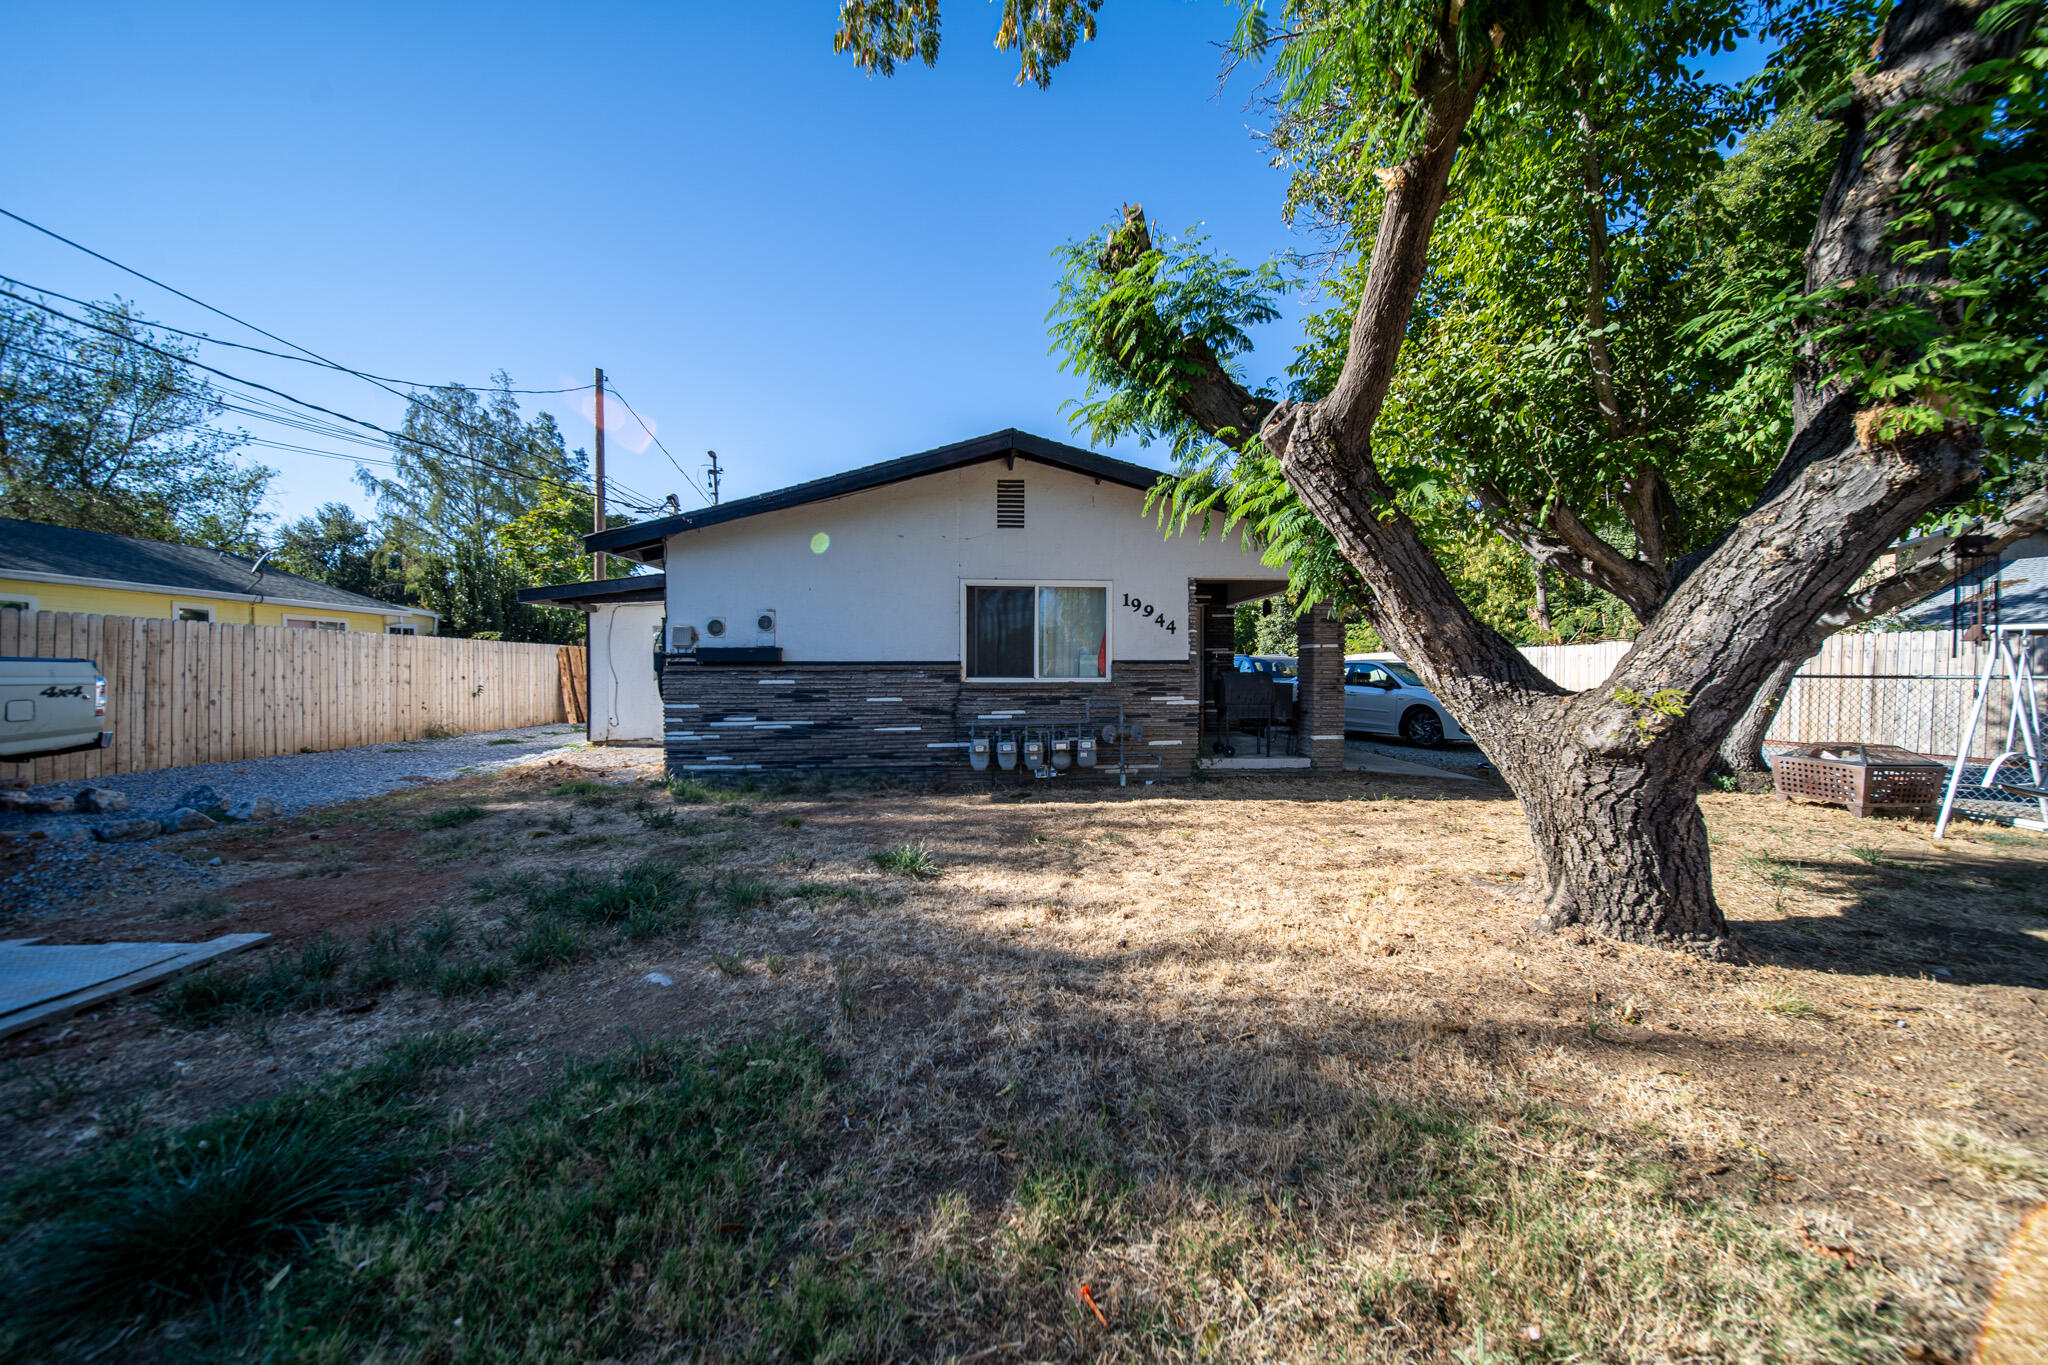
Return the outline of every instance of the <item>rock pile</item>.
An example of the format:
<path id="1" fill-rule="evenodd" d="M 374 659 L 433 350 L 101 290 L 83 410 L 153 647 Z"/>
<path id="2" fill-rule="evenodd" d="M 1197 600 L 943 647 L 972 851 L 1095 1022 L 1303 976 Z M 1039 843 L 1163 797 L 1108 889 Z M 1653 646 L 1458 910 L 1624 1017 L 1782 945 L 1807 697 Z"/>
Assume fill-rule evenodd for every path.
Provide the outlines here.
<path id="1" fill-rule="evenodd" d="M 223 824 L 273 819 L 280 813 L 276 804 L 269 796 L 248 797 L 230 804 L 224 795 L 211 786 L 200 785 L 180 793 L 163 813 L 130 813 L 131 800 L 124 792 L 90 785 L 70 794 L 35 796 L 19 789 L 0 789 L 0 816 L 95 815 L 122 816 L 89 826 L 90 837 L 101 842 L 128 842 L 155 838 L 162 834 L 201 831 Z M 80 838 L 89 830 L 73 828 L 72 833 Z M 27 837 L 45 837 L 39 830 Z M 61 828 L 51 837 L 63 837 Z"/>

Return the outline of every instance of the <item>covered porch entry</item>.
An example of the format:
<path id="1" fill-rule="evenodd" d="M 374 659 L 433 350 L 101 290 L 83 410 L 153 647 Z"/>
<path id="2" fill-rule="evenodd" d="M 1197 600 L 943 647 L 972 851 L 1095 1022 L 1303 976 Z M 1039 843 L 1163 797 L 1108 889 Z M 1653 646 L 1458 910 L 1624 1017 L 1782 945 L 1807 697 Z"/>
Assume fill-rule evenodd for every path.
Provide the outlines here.
<path id="1" fill-rule="evenodd" d="M 1295 650 L 1296 678 L 1291 699 L 1283 686 L 1278 695 L 1285 718 L 1262 716 L 1256 698 L 1260 688 L 1248 678 L 1237 684 L 1235 610 L 1240 604 L 1274 598 L 1283 586 L 1268 580 L 1204 580 L 1192 584 L 1200 685 L 1200 764 L 1204 769 L 1340 772 L 1344 763 L 1344 628 L 1322 605 L 1297 618 Z M 1247 726 L 1253 716 L 1266 734 L 1264 742 Z"/>

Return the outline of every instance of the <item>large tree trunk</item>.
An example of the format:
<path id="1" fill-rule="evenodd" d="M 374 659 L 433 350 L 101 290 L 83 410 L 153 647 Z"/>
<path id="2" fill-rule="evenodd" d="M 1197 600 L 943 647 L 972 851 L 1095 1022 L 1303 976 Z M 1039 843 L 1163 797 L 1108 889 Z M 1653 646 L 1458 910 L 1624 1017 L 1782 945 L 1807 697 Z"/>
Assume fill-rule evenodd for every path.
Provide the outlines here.
<path id="1" fill-rule="evenodd" d="M 1787 695 L 1794 676 L 1811 656 L 1783 660 L 1774 667 L 1746 710 L 1721 743 L 1718 766 L 1723 770 L 1741 776 L 1768 775 L 1770 769 L 1763 756 L 1762 745 Z"/>
<path id="2" fill-rule="evenodd" d="M 1491 59 L 1461 41 L 1452 10 L 1413 76 L 1423 115 L 1417 149 L 1381 174 L 1381 213 L 1343 368 L 1326 398 L 1262 409 L 1222 366 L 1204 370 L 1182 411 L 1229 446 L 1245 448 L 1243 419 L 1262 418 L 1256 436 L 1359 575 L 1368 616 L 1481 744 L 1521 799 L 1543 872 L 1549 925 L 1583 924 L 1627 940 L 1713 946 L 1725 938 L 1696 791 L 1726 738 L 1784 664 L 1806 658 L 1863 603 L 1856 584 L 1881 551 L 1980 469 L 1977 434 L 1961 427 L 1895 437 L 1836 380 L 1817 342 L 1805 345 L 1795 377 L 1793 437 L 1757 503 L 1715 544 L 1667 566 L 1622 555 L 1560 504 L 1545 524 L 1508 525 L 1525 544 L 1622 596 L 1646 623 L 1633 649 L 1602 687 L 1567 695 L 1465 607 L 1373 461 L 1372 437 L 1425 270 L 1429 240 Z M 1887 25 L 1880 65 L 1841 112 L 1845 142 L 1807 254 L 1807 291 L 1854 284 L 1862 295 L 1921 300 L 1947 264 L 1937 251 L 1901 252 L 1897 229 L 1916 205 L 1908 172 L 1929 135 L 1922 115 L 1945 85 L 2016 43 L 2016 25 L 1994 39 L 1976 29 L 1980 9 L 1964 0 L 1898 0 Z M 1128 219 L 1101 264 L 1111 273 L 1143 228 Z M 1642 471 L 1637 486 L 1643 519 L 1655 520 L 1654 471 Z"/>
<path id="3" fill-rule="evenodd" d="M 1359 572 L 1381 630 L 1476 737 L 1521 798 L 1544 873 L 1549 925 L 1584 924 L 1625 940 L 1714 945 L 1725 937 L 1696 793 L 1723 740 L 1781 665 L 1808 656 L 1876 556 L 1930 507 L 1979 473 L 1980 442 L 1965 428 L 1894 437 L 1833 377 L 1824 354 L 1809 346 L 1795 381 L 1794 436 L 1758 503 L 1712 548 L 1671 568 L 1670 586 L 1624 661 L 1603 687 L 1565 697 L 1466 609 L 1398 506 L 1374 462 L 1370 437 L 1391 377 L 1456 149 L 1479 86 L 1447 51 L 1420 86 L 1427 110 L 1419 150 L 1382 179 L 1388 189 L 1343 372 L 1327 399 L 1278 407 L 1260 433 L 1294 487 Z M 1912 205 L 1901 190 L 1920 145 L 1919 121 L 1906 116 L 2002 46 L 1976 29 L 1977 8 L 1950 0 L 1901 0 L 1887 25 L 1881 69 L 1844 111 L 1845 143 L 1807 255 L 1809 291 L 1852 282 L 1913 297 L 1938 278 L 1945 262 L 1929 252 L 1902 265 L 1892 229 Z"/>
<path id="4" fill-rule="evenodd" d="M 1520 743 L 1505 749 L 1495 741 L 1485 747 L 1519 796 L 1547 878 L 1542 893 L 1544 927 L 1581 924 L 1626 941 L 1713 948 L 1728 930 L 1713 894 L 1710 850 L 1696 796 L 1701 761 L 1688 744 L 1650 748 L 1629 761 L 1618 762 L 1553 736 L 1523 733 Z"/>

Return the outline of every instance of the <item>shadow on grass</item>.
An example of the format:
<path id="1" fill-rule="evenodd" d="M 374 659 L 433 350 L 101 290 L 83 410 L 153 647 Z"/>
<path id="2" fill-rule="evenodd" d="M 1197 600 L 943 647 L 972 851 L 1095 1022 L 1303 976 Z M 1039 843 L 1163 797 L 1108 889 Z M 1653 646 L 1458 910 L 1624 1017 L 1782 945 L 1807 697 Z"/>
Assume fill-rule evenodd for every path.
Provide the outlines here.
<path id="1" fill-rule="evenodd" d="M 678 1352 L 695 1358 L 836 1361 L 956 1358 L 991 1341 L 1015 1341 L 1035 1359 L 1336 1354 L 1412 1360 L 1535 1330 L 1546 1350 L 1483 1359 L 1639 1358 L 1709 1333 L 1727 1351 L 1780 1359 L 1877 1359 L 1897 1328 L 1870 1277 L 1769 1228 L 1724 1188 L 1690 1188 L 1678 1172 L 1541 1106 L 1477 1109 L 1343 1093 L 1311 1098 L 1328 1129 L 1313 1171 L 1277 1185 L 1219 1183 L 1171 1151 L 1202 1136 L 1150 1132 L 1142 1108 L 1064 1115 L 993 1103 L 976 1149 L 921 1189 L 864 1189 L 877 1113 L 834 1080 L 840 1066 L 813 1036 L 788 1028 L 719 1049 L 692 1042 L 643 1043 L 570 1066 L 530 1110 L 486 1123 L 432 1109 L 432 1083 L 475 1042 L 405 1044 L 363 1072 L 177 1132 L 110 1147 L 10 1190 L 11 1265 L 0 1344 L 77 1359 L 109 1346 L 175 1358 L 589 1360 Z M 1274 1133 L 1301 1126 L 1303 1114 L 1269 1097 L 1243 1118 Z M 1313 1287 L 1317 1310 L 1275 1318 L 1263 1304 Z M 992 1168 L 985 1207 L 974 1207 L 966 1168 Z M 1341 1184 L 1354 1207 L 1340 1219 L 1326 1193 Z"/>
<path id="2" fill-rule="evenodd" d="M 1951 983 L 2048 989 L 2048 944 L 2037 933 L 2048 926 L 2048 874 L 1975 854 L 1962 845 L 1949 845 L 1932 855 L 1907 861 L 1867 849 L 1868 860 L 1757 858 L 1733 875 L 1754 875 L 1769 884 L 1805 886 L 1846 896 L 1843 913 L 1731 922 L 1752 961 L 1840 974 L 1940 979 Z"/>

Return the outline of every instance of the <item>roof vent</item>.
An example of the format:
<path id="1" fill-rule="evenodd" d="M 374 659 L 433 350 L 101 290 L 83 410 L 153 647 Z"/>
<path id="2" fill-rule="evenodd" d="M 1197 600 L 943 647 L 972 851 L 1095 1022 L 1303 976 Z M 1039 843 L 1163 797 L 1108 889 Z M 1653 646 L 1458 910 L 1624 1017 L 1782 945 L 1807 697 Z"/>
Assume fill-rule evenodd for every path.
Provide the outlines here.
<path id="1" fill-rule="evenodd" d="M 997 480 L 996 485 L 996 524 L 999 529 L 1022 529 L 1025 525 L 1025 480 Z"/>

